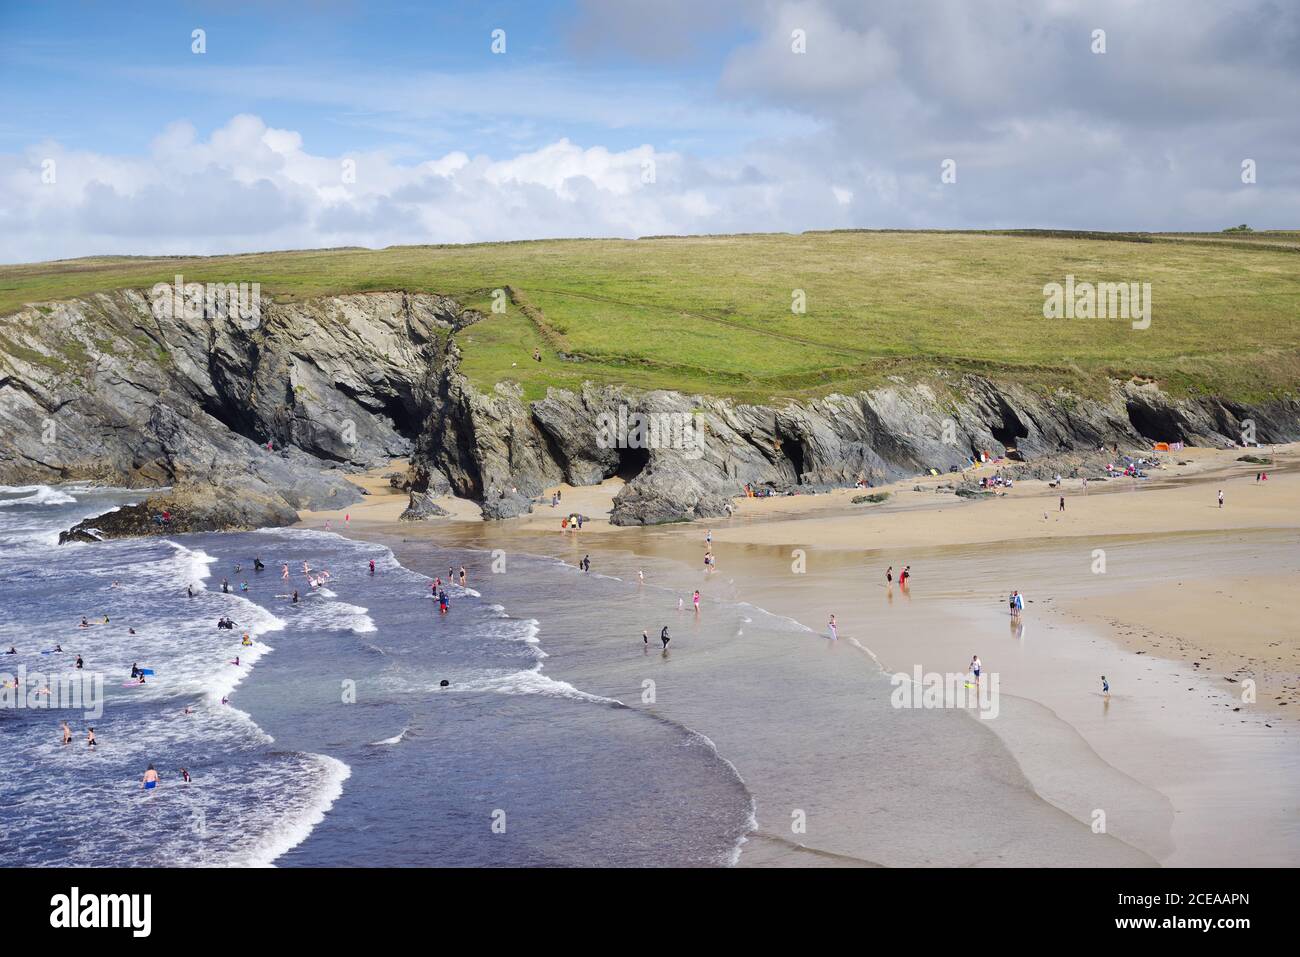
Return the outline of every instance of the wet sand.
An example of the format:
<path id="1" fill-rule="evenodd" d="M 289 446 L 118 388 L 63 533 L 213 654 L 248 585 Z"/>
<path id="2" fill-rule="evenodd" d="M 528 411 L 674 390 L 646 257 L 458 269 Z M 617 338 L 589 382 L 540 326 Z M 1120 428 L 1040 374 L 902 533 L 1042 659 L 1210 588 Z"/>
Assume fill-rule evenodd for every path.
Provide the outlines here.
<path id="1" fill-rule="evenodd" d="M 687 597 L 698 586 L 707 599 L 745 600 L 825 635 L 828 614 L 837 614 L 840 640 L 748 647 L 737 641 L 720 673 L 705 658 L 678 654 L 674 667 L 745 689 L 729 706 L 715 693 L 708 708 L 669 702 L 664 710 L 712 739 L 756 793 L 759 827 L 739 863 L 825 866 L 925 862 L 926 835 L 914 835 L 903 851 L 865 835 L 878 826 L 925 831 L 964 850 L 931 863 L 1295 865 L 1300 859 L 1300 741 L 1295 734 L 1298 642 L 1285 614 L 1300 580 L 1300 479 L 1293 470 L 1297 449 L 1275 449 L 1268 483 L 1255 483 L 1257 467 L 1234 461 L 1240 453 L 1190 450 L 1177 455 L 1188 464 L 1146 482 L 1065 483 L 1066 511 L 1056 511 L 1058 493 L 1041 482 L 1020 482 L 1007 496 L 967 502 L 932 491 L 941 479 L 898 483 L 885 505 L 850 505 L 855 489 L 826 495 L 737 501 L 737 515 L 711 524 L 717 572 L 702 569 L 706 522 L 646 529 L 612 527 L 604 519 L 619 483 L 564 491 L 561 509 L 542 504 L 527 518 L 484 525 L 472 503 L 456 503 L 457 518 L 415 525 L 394 522 L 407 497 L 378 489 L 351 513 L 351 534 L 393 542 L 429 535 L 441 543 L 552 555 L 572 563 L 590 553 L 595 567 L 634 583 L 637 570 Z M 860 670 L 961 672 L 975 652 L 1001 683 L 998 717 L 954 716 L 984 726 L 998 746 L 967 755 L 946 755 L 956 790 L 981 787 L 980 774 L 1022 779 L 1044 807 L 1014 802 L 1027 838 L 994 834 L 988 819 L 968 822 L 993 845 L 978 854 L 949 831 L 963 810 L 949 795 L 891 792 L 863 805 L 863 767 L 854 761 L 852 720 L 897 720 L 851 697 L 869 685 L 839 682 Z M 787 692 L 795 681 L 840 697 L 842 705 L 819 713 L 810 702 L 803 739 L 816 746 L 801 761 L 788 741 L 779 766 L 765 760 L 761 718 L 751 701 Z M 818 833 L 791 834 L 784 807 L 806 799 L 810 787 L 822 796 Z M 1006 594 L 1013 587 L 1025 592 L 1029 603 L 1018 625 L 1007 615 Z M 885 586 L 884 568 L 912 565 L 911 587 Z M 581 532 L 560 532 L 559 518 L 575 510 L 593 518 Z M 303 515 L 308 526 L 340 525 L 341 513 Z M 1240 700 L 1247 678 L 1257 685 L 1256 702 Z M 935 756 L 899 754 L 900 767 Z M 1067 815 L 1070 827 L 1040 818 L 1043 814 Z M 1112 682 L 1109 699 L 1099 693 L 1102 673 Z M 1225 489 L 1225 509 L 1214 504 L 1218 488 Z"/>

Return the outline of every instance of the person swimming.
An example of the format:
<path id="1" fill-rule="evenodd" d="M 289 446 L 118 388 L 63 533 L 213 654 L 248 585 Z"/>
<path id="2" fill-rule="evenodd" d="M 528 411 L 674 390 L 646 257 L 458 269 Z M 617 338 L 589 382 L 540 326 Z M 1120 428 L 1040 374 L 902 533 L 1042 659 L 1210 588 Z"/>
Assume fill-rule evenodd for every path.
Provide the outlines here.
<path id="1" fill-rule="evenodd" d="M 151 762 L 148 767 L 143 777 L 142 784 L 143 789 L 150 790 L 156 788 L 159 778 L 158 774 Z"/>
<path id="2" fill-rule="evenodd" d="M 186 768 L 182 767 L 178 769 L 183 782 L 189 784 L 192 780 L 191 776 Z"/>

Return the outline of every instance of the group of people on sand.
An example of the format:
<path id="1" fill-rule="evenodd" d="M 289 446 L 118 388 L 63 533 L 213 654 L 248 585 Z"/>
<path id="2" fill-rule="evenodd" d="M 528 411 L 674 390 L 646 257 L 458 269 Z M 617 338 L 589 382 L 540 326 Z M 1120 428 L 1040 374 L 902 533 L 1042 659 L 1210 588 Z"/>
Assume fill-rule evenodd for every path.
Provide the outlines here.
<path id="1" fill-rule="evenodd" d="M 907 588 L 909 579 L 911 578 L 910 565 L 905 565 L 898 576 L 898 580 L 900 587 Z M 887 568 L 886 575 L 887 587 L 892 585 L 894 578 L 892 565 Z"/>
<path id="2" fill-rule="evenodd" d="M 1019 618 L 1023 610 L 1023 595 L 1017 590 L 1013 590 L 1010 594 L 1008 599 L 1009 603 L 1010 615 L 1013 618 Z"/>

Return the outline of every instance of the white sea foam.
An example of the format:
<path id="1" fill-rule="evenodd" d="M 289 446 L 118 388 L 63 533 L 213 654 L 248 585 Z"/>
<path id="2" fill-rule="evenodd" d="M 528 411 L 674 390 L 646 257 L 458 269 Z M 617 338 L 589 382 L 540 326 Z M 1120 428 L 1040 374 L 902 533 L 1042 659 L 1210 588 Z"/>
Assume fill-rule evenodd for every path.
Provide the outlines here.
<path id="1" fill-rule="evenodd" d="M 42 505 L 46 506 L 72 504 L 78 501 L 75 497 L 63 491 L 45 485 L 35 486 L 0 487 L 0 493 L 30 493 L 18 498 L 0 500 L 0 507 L 23 505 Z"/>

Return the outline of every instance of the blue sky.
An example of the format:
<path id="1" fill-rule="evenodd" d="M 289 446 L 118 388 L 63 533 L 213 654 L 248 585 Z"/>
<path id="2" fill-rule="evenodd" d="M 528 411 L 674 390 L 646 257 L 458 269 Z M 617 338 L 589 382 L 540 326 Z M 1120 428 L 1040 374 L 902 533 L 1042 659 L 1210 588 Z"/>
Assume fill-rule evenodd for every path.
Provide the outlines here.
<path id="1" fill-rule="evenodd" d="M 538 238 L 864 227 L 1035 227 L 1168 230 L 1300 226 L 1300 7 L 1269 0 L 645 0 L 423 3 L 336 0 L 128 3 L 55 1 L 0 5 L 0 262 L 109 253 L 210 253 L 260 249 Z M 193 54 L 191 33 L 206 31 L 206 53 Z M 490 51 L 495 29 L 506 31 L 506 53 Z"/>
<path id="2" fill-rule="evenodd" d="M 727 149 L 755 135 L 763 116 L 707 102 L 726 48 L 743 37 L 740 27 L 709 37 L 717 55 L 679 60 L 667 71 L 654 64 L 609 55 L 578 41 L 581 13 L 572 3 L 363 4 L 338 0 L 279 3 L 146 3 L 123 5 L 98 2 L 6 5 L 0 13 L 0 82 L 12 93 L 0 137 L 0 149 L 15 151 L 43 138 L 115 155 L 141 150 L 166 122 L 185 119 L 201 130 L 215 129 L 240 112 L 259 115 L 271 126 L 296 129 L 318 151 L 328 153 L 383 148 L 415 155 L 427 146 L 499 156 L 544 145 L 561 137 L 621 149 L 652 141 L 668 146 L 686 144 L 703 153 Z M 206 32 L 206 53 L 194 55 L 190 34 L 199 27 Z M 492 31 L 506 30 L 506 55 L 491 53 Z"/>

